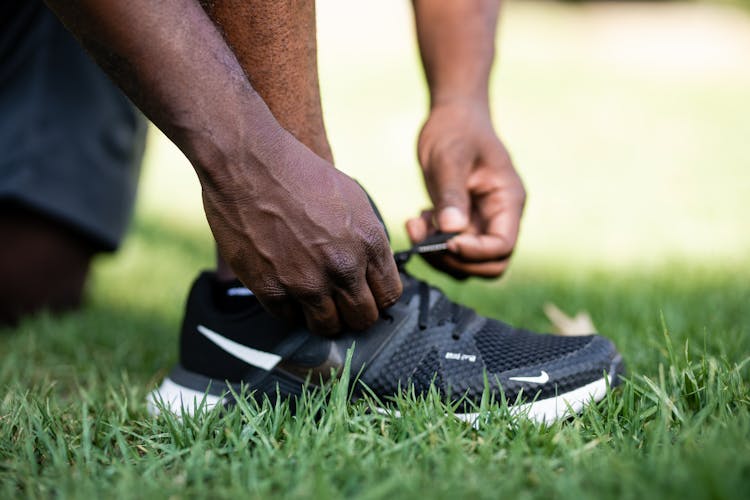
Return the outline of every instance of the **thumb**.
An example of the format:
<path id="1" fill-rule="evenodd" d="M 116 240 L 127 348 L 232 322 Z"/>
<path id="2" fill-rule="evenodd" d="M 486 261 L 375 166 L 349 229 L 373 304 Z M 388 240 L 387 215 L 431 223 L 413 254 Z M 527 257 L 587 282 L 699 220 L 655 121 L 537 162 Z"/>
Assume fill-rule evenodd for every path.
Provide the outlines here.
<path id="1" fill-rule="evenodd" d="M 444 168 L 435 176 L 433 186 L 433 200 L 435 204 L 437 225 L 442 232 L 460 232 L 466 229 L 469 223 L 469 195 L 465 178 L 461 169 Z"/>
<path id="2" fill-rule="evenodd" d="M 438 226 L 442 232 L 460 232 L 464 230 L 468 223 L 468 218 L 465 211 L 456 206 L 449 205 L 439 210 L 438 215 Z"/>

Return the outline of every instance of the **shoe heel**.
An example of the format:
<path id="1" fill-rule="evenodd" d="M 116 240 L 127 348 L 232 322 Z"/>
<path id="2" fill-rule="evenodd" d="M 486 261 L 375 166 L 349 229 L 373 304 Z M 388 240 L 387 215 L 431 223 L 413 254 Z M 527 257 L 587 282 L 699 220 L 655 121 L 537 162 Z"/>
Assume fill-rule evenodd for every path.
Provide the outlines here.
<path id="1" fill-rule="evenodd" d="M 227 401 L 227 396 L 230 392 L 226 382 L 211 379 L 186 370 L 178 365 L 171 372 L 157 389 L 153 390 L 147 397 L 147 408 L 149 413 L 154 416 L 158 416 L 165 409 L 178 417 L 184 414 L 193 415 L 198 412 L 207 412 L 217 405 L 224 405 Z"/>

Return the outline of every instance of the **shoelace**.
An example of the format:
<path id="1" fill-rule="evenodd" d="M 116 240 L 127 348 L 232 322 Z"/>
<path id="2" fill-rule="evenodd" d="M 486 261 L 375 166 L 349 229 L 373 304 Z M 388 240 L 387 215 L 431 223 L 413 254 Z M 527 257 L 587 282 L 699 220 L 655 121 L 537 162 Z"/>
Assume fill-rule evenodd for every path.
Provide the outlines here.
<path id="1" fill-rule="evenodd" d="M 406 283 L 409 287 L 416 286 L 416 293 L 419 298 L 418 326 L 420 330 L 426 330 L 429 324 L 430 300 L 430 290 L 434 289 L 444 296 L 443 292 L 412 276 L 405 271 L 405 266 L 412 256 L 418 254 L 425 254 L 444 251 L 447 249 L 447 241 L 457 233 L 438 233 L 413 246 L 407 250 L 395 253 L 394 257 L 400 272 L 406 277 Z M 450 322 L 455 325 L 452 334 L 453 339 L 459 340 L 461 334 L 470 321 L 475 317 L 475 313 L 472 309 L 450 301 Z M 443 317 L 436 321 L 437 326 L 444 326 L 449 318 Z"/>

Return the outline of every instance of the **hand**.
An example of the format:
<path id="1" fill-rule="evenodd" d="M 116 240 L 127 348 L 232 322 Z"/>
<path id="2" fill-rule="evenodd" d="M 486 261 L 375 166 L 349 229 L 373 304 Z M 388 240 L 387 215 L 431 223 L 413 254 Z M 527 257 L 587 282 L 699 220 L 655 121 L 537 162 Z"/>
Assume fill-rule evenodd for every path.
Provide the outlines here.
<path id="1" fill-rule="evenodd" d="M 357 330 L 365 329 L 377 320 L 379 311 L 394 304 L 401 295 L 402 285 L 384 229 L 374 213 L 364 192 L 357 183 L 284 132 L 278 146 L 264 149 L 264 159 L 256 157 L 239 161 L 226 170 L 226 176 L 215 181 L 203 182 L 203 197 L 207 218 L 221 253 L 241 280 L 270 312 L 287 319 L 297 317 L 301 311 L 309 328 L 318 334 L 333 335 L 346 327 Z"/>
<path id="2" fill-rule="evenodd" d="M 438 231 L 462 233 L 448 242 L 449 252 L 427 258 L 433 266 L 459 279 L 470 276 L 497 277 L 505 271 L 516 242 L 526 194 L 523 185 L 513 166 L 508 153 L 494 131 L 486 104 L 469 101 L 455 101 L 435 106 L 421 131 L 418 143 L 418 157 L 423 170 L 428 192 L 435 207 L 422 212 L 421 216 L 407 221 L 407 231 L 413 244 Z"/>

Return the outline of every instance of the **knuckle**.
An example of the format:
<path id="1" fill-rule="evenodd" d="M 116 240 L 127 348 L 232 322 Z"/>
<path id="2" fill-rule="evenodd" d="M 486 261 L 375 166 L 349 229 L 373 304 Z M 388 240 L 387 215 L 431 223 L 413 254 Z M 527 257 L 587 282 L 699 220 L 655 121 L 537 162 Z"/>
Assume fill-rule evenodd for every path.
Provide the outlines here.
<path id="1" fill-rule="evenodd" d="M 362 267 L 358 259 L 351 255 L 341 252 L 337 252 L 329 257 L 329 271 L 331 278 L 335 285 L 342 288 L 349 289 L 356 288 L 360 280 L 361 269 Z"/>
<path id="2" fill-rule="evenodd" d="M 284 286 L 277 280 L 267 280 L 262 281 L 259 285 L 253 287 L 253 293 L 260 298 L 266 303 L 271 304 L 279 304 L 287 301 L 289 296 Z"/>
<path id="3" fill-rule="evenodd" d="M 379 225 L 372 225 L 364 229 L 363 232 L 362 239 L 365 251 L 370 260 L 379 260 L 391 255 L 390 247 L 387 241 L 383 227 Z"/>
<path id="4" fill-rule="evenodd" d="M 443 189 L 440 195 L 439 207 L 461 205 L 465 203 L 468 197 L 466 190 L 462 190 L 455 186 L 448 186 Z"/>
<path id="5" fill-rule="evenodd" d="M 292 296 L 299 301 L 311 307 L 317 308 L 321 306 L 325 296 L 326 291 L 324 287 L 319 285 L 314 282 L 305 282 L 294 285 L 289 288 L 290 294 Z"/>
<path id="6" fill-rule="evenodd" d="M 333 280 L 334 284 L 341 288 L 349 290 L 358 290 L 360 287 L 360 280 L 357 269 L 339 269 L 333 276 Z"/>
<path id="7" fill-rule="evenodd" d="M 402 294 L 403 288 L 400 280 L 396 280 L 385 286 L 380 296 L 380 303 L 378 304 L 380 308 L 386 308 L 394 305 L 398 301 Z"/>
<path id="8" fill-rule="evenodd" d="M 364 294 L 360 293 L 346 293 L 341 295 L 344 300 L 345 307 L 357 316 L 367 312 L 367 300 Z"/>

